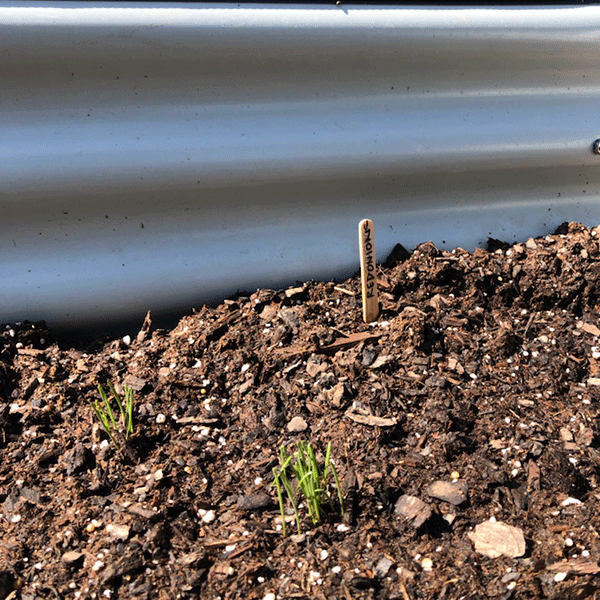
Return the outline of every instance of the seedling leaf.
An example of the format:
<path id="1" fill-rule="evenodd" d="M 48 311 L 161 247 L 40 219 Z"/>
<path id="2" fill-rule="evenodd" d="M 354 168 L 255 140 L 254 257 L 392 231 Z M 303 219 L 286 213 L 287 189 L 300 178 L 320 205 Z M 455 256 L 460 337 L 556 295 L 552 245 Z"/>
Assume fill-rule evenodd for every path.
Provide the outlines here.
<path id="1" fill-rule="evenodd" d="M 340 508 L 340 513 L 344 515 L 343 502 L 343 497 L 336 469 L 331 460 L 331 443 L 327 448 L 324 467 L 322 470 L 316 457 L 315 450 L 310 444 L 300 441 L 297 446 L 296 452 L 289 454 L 284 446 L 280 446 L 280 468 L 273 468 L 274 482 L 278 497 L 283 524 L 282 528 L 284 536 L 286 534 L 285 513 L 283 491 L 284 489 L 295 514 L 298 533 L 301 533 L 301 527 L 297 497 L 303 498 L 311 521 L 315 525 L 321 521 L 323 508 L 328 504 L 333 509 L 334 503 L 328 489 L 328 473 L 332 472 L 337 494 L 337 498 Z M 296 482 L 295 493 L 287 473 L 289 471 Z"/>

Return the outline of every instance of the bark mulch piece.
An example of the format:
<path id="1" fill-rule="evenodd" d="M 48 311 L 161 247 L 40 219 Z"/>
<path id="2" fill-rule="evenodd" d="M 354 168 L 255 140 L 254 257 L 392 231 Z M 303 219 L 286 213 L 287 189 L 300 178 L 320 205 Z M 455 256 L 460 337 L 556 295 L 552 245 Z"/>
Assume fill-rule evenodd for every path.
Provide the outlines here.
<path id="1" fill-rule="evenodd" d="M 426 242 L 411 252 L 399 251 L 378 272 L 382 302 L 380 319 L 369 327 L 362 322 L 358 278 L 328 283 L 309 282 L 287 290 L 262 290 L 193 312 L 170 331 L 153 329 L 150 314 L 139 332 L 81 349 L 59 347 L 43 323 L 10 324 L 0 330 L 0 600 L 61 598 L 164 599 L 355 599 L 600 598 L 600 440 L 598 428 L 600 389 L 600 230 L 569 223 L 550 236 L 510 246 L 492 239 L 488 249 L 443 251 Z M 302 530 L 299 535 L 289 505 L 285 537 L 273 477 L 282 444 L 291 452 L 300 439 L 312 443 L 321 461 L 329 443 L 344 497 L 345 515 L 330 509 L 315 527 L 301 505 Z M 98 386 L 111 380 L 121 394 L 126 383 L 134 389 L 134 432 L 117 431 L 112 444 L 92 410 Z"/>

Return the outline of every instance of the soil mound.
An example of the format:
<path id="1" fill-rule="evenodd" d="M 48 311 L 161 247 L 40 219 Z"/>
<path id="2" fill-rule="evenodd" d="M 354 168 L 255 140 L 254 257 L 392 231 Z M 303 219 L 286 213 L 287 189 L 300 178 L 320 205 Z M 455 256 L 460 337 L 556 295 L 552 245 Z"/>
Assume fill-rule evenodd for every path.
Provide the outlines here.
<path id="1" fill-rule="evenodd" d="M 429 242 L 399 254 L 378 270 L 382 310 L 376 324 L 362 323 L 358 277 L 339 283 L 308 282 L 286 290 L 263 290 L 195 311 L 170 331 L 154 330 L 149 316 L 138 334 L 91 345 L 88 350 L 58 347 L 42 322 L 3 326 L 0 339 L 0 598 L 215 599 L 358 599 L 595 598 L 600 595 L 599 399 L 600 395 L 600 230 L 569 223 L 550 236 L 510 246 L 491 239 L 489 249 L 442 251 Z M 327 484 L 332 506 L 325 504 L 321 521 L 314 527 L 300 501 L 301 534 L 297 530 L 291 504 L 285 504 L 286 536 L 273 479 L 281 445 L 293 452 L 300 439 L 311 444 L 321 465 L 328 445 L 340 479 L 345 511 L 340 515 L 333 479 Z M 122 429 L 117 408 L 111 441 L 92 407 L 100 397 L 96 386 L 113 382 L 121 399 L 126 385 L 133 390 L 133 434 Z"/>

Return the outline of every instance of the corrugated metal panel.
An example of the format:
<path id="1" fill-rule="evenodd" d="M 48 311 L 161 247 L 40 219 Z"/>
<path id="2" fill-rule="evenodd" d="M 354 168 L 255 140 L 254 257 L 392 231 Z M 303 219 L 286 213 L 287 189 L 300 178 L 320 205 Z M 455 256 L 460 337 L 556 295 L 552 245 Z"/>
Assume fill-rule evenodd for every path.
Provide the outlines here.
<path id="1" fill-rule="evenodd" d="M 0 3 L 0 321 L 46 318 L 56 328 L 143 316 L 148 308 L 158 315 L 187 309 L 242 289 L 281 285 L 303 279 L 347 275 L 358 267 L 356 224 L 363 216 L 375 220 L 380 259 L 398 242 L 408 247 L 429 239 L 444 247 L 473 247 L 490 236 L 511 240 L 548 231 L 564 220 L 600 223 L 598 180 L 600 157 L 592 153 L 592 143 L 599 135 L 600 7 L 447 8 L 176 4 Z"/>

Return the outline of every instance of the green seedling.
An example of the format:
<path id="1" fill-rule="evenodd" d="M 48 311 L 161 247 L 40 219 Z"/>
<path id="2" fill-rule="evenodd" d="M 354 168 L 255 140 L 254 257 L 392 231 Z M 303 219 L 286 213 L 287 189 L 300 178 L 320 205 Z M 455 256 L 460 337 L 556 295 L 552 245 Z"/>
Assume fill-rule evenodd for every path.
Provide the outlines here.
<path id="1" fill-rule="evenodd" d="M 337 472 L 331 458 L 331 443 L 328 444 L 323 469 L 319 464 L 316 458 L 314 449 L 310 444 L 300 441 L 296 452 L 289 454 L 283 445 L 280 449 L 280 467 L 273 468 L 274 480 L 274 485 L 277 491 L 282 519 L 283 534 L 286 535 L 285 510 L 283 491 L 284 489 L 294 511 L 298 533 L 301 533 L 301 528 L 298 499 L 304 499 L 310 519 L 314 525 L 320 522 L 326 505 L 334 511 L 334 502 L 328 488 L 328 475 L 332 473 L 337 492 L 340 514 L 344 515 L 343 497 Z M 295 478 L 295 491 L 292 485 Z M 292 479 L 288 476 L 288 471 L 291 475 Z"/>
<path id="2" fill-rule="evenodd" d="M 117 418 L 107 395 L 101 384 L 98 385 L 98 389 L 102 403 L 96 398 L 92 406 L 94 411 L 110 438 L 117 448 L 122 447 L 118 440 L 124 438 L 126 443 L 133 433 L 133 389 L 124 384 L 125 400 L 123 404 L 112 383 L 109 380 L 108 384 L 111 394 L 119 408 L 120 416 L 119 423 L 117 423 Z"/>

